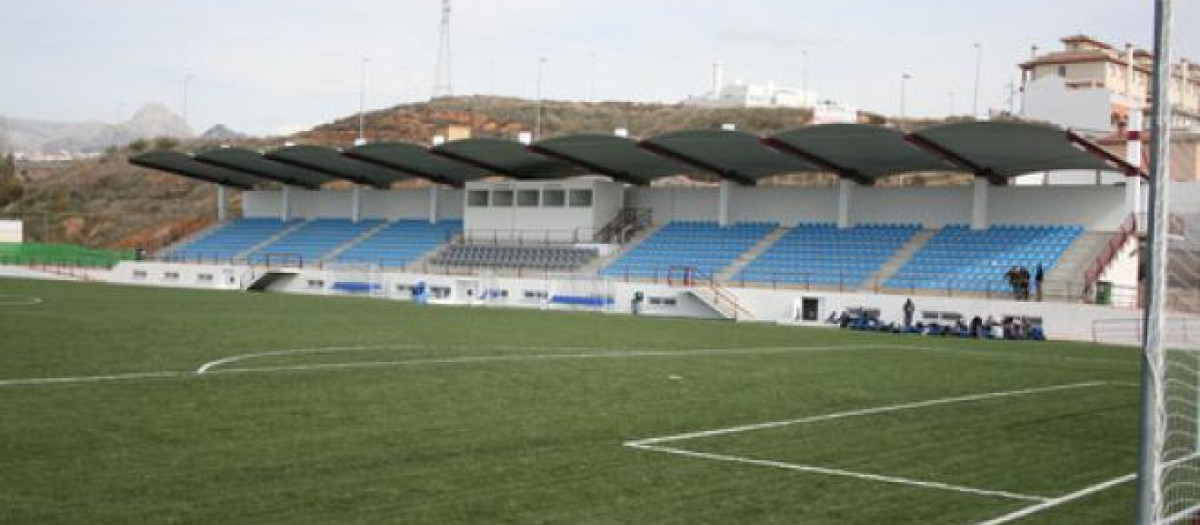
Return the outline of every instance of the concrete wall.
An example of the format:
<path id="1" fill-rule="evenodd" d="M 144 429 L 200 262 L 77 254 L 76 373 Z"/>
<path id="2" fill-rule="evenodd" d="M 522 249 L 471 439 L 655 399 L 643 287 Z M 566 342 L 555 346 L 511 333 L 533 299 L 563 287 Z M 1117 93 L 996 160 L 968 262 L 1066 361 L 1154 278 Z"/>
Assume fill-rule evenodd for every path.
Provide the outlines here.
<path id="1" fill-rule="evenodd" d="M 19 243 L 23 242 L 23 221 L 19 220 L 0 220 L 0 243 Z"/>
<path id="2" fill-rule="evenodd" d="M 572 308 L 546 304 L 542 299 L 524 297 L 527 291 L 550 293 L 574 286 L 569 282 L 543 278 L 505 278 L 402 273 L 369 273 L 347 270 L 305 269 L 272 285 L 271 291 L 283 293 L 337 295 L 333 285 L 339 281 L 379 283 L 379 291 L 369 296 L 386 299 L 408 300 L 412 297 L 406 287 L 419 282 L 448 290 L 446 298 L 432 299 L 432 303 L 555 309 Z M 917 296 L 913 298 L 919 312 L 934 311 L 956 312 L 964 315 L 1001 318 L 1010 315 L 1038 316 L 1043 319 L 1048 336 L 1053 339 L 1091 341 L 1093 322 L 1097 320 L 1135 318 L 1139 315 L 1133 310 L 1084 304 L 1020 302 L 998 299 Z M 796 318 L 797 301 L 811 297 L 819 302 L 818 319 L 823 320 L 833 313 L 856 307 L 878 308 L 884 321 L 900 321 L 905 296 L 740 288 L 731 288 L 742 306 L 749 310 L 757 321 L 828 327 L 824 322 L 803 322 Z M 149 262 L 121 262 L 110 274 L 109 281 L 124 284 L 227 290 L 237 290 L 249 284 L 255 274 L 246 266 L 193 265 Z M 643 308 L 643 315 L 675 317 L 716 318 L 717 314 L 683 288 L 660 284 L 609 282 L 596 287 L 612 294 L 614 301 L 613 313 L 628 313 L 635 292 L 643 292 L 648 299 Z M 506 296 L 480 300 L 476 291 L 485 289 L 506 292 Z M 668 299 L 675 304 L 651 305 L 653 299 Z M 201 280 L 201 275 L 211 275 L 213 280 Z"/>
<path id="3" fill-rule="evenodd" d="M 391 190 L 383 191 L 364 188 L 362 192 L 362 217 L 381 219 L 428 219 L 430 200 L 428 188 L 407 190 Z M 331 190 L 311 191 L 291 189 L 291 215 L 296 218 L 349 218 L 351 206 L 351 190 Z M 243 212 L 246 217 L 280 217 L 282 192 L 274 191 L 248 191 L 243 194 Z M 462 217 L 463 205 L 463 190 L 449 188 L 438 188 L 438 219 L 457 219 Z"/>
<path id="4" fill-rule="evenodd" d="M 989 211 L 992 224 L 1079 224 L 1090 230 L 1113 231 L 1125 217 L 1123 188 L 1118 186 L 1055 187 L 1027 186 L 994 186 L 989 188 Z M 972 188 L 966 186 L 891 188 L 854 187 L 850 218 L 855 222 L 921 223 L 930 228 L 939 228 L 949 224 L 968 224 L 971 219 Z M 787 226 L 802 222 L 837 222 L 837 188 L 768 187 L 734 187 L 730 197 L 731 218 L 734 222 L 757 221 L 775 221 Z M 716 220 L 718 193 L 717 187 L 632 187 L 627 189 L 627 201 L 630 206 L 652 209 L 655 222 L 674 220 Z"/>

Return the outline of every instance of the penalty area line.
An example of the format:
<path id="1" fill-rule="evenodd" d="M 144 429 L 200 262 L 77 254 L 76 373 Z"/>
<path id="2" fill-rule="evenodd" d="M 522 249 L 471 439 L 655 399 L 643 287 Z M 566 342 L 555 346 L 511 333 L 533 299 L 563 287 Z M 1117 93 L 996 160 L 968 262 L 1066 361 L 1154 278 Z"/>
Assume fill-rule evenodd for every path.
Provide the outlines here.
<path id="1" fill-rule="evenodd" d="M 651 451 L 702 459 L 730 462 L 831 476 L 844 477 L 877 482 L 956 492 L 979 496 L 1045 503 L 1050 499 L 1042 496 L 964 486 L 940 482 L 919 480 L 894 476 L 860 472 L 841 469 L 791 463 L 723 454 L 700 452 L 659 445 L 651 445 L 632 443 L 626 443 L 625 446 L 636 449 Z"/>

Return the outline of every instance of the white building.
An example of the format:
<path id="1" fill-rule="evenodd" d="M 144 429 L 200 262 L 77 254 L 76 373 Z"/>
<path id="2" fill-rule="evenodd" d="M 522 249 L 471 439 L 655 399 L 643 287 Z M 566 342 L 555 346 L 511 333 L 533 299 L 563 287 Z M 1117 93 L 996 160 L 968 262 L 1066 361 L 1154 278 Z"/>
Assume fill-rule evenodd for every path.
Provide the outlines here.
<path id="1" fill-rule="evenodd" d="M 814 123 L 835 123 L 839 122 L 852 123 L 857 121 L 857 109 L 844 105 L 832 100 L 822 100 L 817 92 L 811 90 L 769 82 L 765 84 L 759 84 L 742 81 L 726 82 L 723 63 L 713 63 L 712 82 L 709 92 L 699 96 L 688 97 L 683 103 L 690 106 L 716 108 L 812 108 L 814 112 Z"/>
<path id="2" fill-rule="evenodd" d="M 1123 130 L 1128 124 L 1131 110 L 1145 111 L 1149 105 L 1149 86 L 1153 55 L 1128 44 L 1122 49 L 1084 35 L 1062 38 L 1063 50 L 1037 55 L 1021 65 L 1023 89 L 1022 116 L 1028 119 L 1046 121 L 1099 137 Z M 1200 130 L 1200 66 L 1185 59 L 1172 67 L 1171 97 L 1175 127 L 1183 129 Z"/>

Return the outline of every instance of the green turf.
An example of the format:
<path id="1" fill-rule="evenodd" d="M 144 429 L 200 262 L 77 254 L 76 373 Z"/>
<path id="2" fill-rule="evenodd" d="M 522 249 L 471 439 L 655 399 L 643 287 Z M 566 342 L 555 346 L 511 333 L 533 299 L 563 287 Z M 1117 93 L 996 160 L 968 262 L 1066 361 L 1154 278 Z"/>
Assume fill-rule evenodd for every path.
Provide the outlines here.
<path id="1" fill-rule="evenodd" d="M 43 304 L 0 306 L 0 380 L 167 371 L 178 375 L 93 383 L 0 386 L 0 523 L 431 523 L 591 524 L 636 523 L 972 524 L 1021 508 L 1024 502 L 679 456 L 621 446 L 629 440 L 924 400 L 1097 380 L 1122 383 L 1137 381 L 1137 354 L 1127 349 L 1056 343 L 973 342 L 709 321 L 650 319 L 614 315 L 417 306 L 377 300 L 147 289 L 89 284 L 0 280 L 0 301 L 22 295 L 42 297 Z M 1137 388 L 1108 384 L 1089 388 L 923 408 L 677 442 L 681 448 L 1055 497 L 1132 471 L 1136 448 Z M 1132 487 L 1125 484 L 1016 523 L 1128 523 L 1132 515 Z M 191 373 L 203 363 L 241 353 L 342 347 L 241 360 L 200 376 Z M 858 348 L 810 351 L 760 349 L 830 346 Z M 741 352 L 696 354 L 694 349 L 747 349 Z"/>

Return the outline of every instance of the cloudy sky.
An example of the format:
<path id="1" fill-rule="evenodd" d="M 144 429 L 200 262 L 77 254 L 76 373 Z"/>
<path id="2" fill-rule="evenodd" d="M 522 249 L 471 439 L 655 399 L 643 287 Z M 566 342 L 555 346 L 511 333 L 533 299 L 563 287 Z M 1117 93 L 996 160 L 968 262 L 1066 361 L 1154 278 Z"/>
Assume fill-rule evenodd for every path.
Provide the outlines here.
<path id="1" fill-rule="evenodd" d="M 587 100 L 594 90 L 597 99 L 675 102 L 708 89 L 712 61 L 725 62 L 728 78 L 801 85 L 807 51 L 809 86 L 825 95 L 874 112 L 898 113 L 901 74 L 909 72 L 908 114 L 934 116 L 968 112 L 972 101 L 976 41 L 982 45 L 981 107 L 1005 107 L 1010 83 L 1020 78 L 1016 66 L 1036 43 L 1042 50 L 1057 48 L 1059 37 L 1082 32 L 1117 44 L 1151 45 L 1152 0 L 742 0 L 454 0 L 452 35 L 455 94 L 493 93 L 533 98 L 538 57 L 547 57 L 544 91 L 549 98 Z M 0 92 L 0 115 L 57 120 L 119 120 L 152 100 L 180 109 L 185 75 L 189 77 L 189 122 L 200 131 L 218 122 L 246 132 L 265 134 L 305 128 L 357 111 L 361 60 L 367 56 L 367 107 L 374 108 L 429 98 L 433 83 L 441 0 L 207 0 L 199 3 L 168 0 L 39 0 L 35 2 L 7 2 L 0 15 L 0 48 L 5 54 Z M 1187 31 L 1200 25 L 1200 1 L 1176 0 L 1179 54 L 1200 60 L 1200 36 Z"/>

